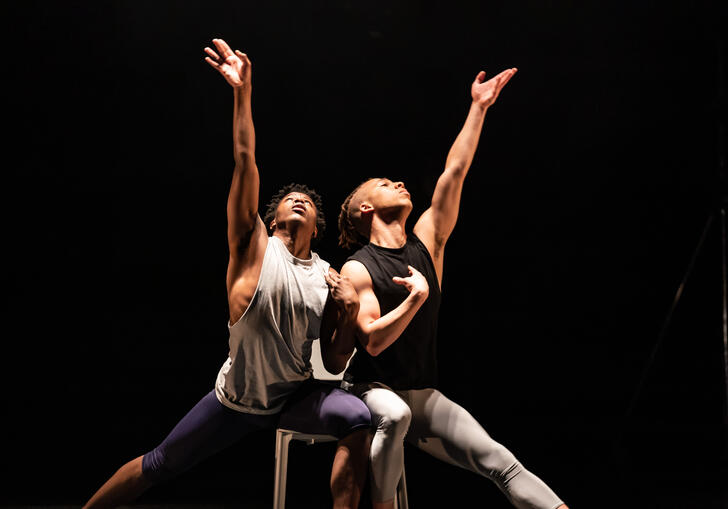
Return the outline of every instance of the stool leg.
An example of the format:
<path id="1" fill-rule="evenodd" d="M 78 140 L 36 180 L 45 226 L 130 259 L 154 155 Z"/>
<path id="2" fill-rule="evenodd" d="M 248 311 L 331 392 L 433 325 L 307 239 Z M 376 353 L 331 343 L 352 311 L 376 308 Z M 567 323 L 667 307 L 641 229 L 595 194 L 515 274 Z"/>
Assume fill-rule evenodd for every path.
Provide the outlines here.
<path id="1" fill-rule="evenodd" d="M 408 500 L 406 480 L 404 464 L 402 468 L 402 473 L 397 487 L 397 491 L 395 499 L 395 509 L 408 509 Z"/>
<path id="2" fill-rule="evenodd" d="M 273 509 L 285 509 L 286 488 L 287 474 L 288 451 L 290 442 L 292 438 L 291 434 L 278 430 L 276 433 L 275 459 L 274 494 Z"/>

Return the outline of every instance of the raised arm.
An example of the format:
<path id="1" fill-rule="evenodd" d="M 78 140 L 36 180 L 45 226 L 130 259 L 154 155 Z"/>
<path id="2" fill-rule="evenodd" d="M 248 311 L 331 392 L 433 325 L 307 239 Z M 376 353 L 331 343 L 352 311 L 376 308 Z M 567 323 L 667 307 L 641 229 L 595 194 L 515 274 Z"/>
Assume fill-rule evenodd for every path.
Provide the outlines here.
<path id="1" fill-rule="evenodd" d="M 433 259 L 438 277 L 441 281 L 442 267 L 442 254 L 444 246 L 456 223 L 458 214 L 463 183 L 472 162 L 479 140 L 487 110 L 494 103 L 502 89 L 518 69 L 513 68 L 504 71 L 485 82 L 485 71 L 480 71 L 471 86 L 472 103 L 463 127 L 454 142 L 448 154 L 443 172 L 439 178 L 433 195 L 431 205 L 418 220 L 413 231 L 422 241 L 428 249 Z"/>
<path id="2" fill-rule="evenodd" d="M 251 233 L 258 224 L 259 176 L 255 158 L 255 135 L 251 107 L 251 62 L 245 54 L 237 50 L 233 51 L 223 39 L 212 39 L 217 52 L 207 46 L 205 60 L 222 75 L 233 88 L 234 100 L 233 133 L 234 159 L 235 165 L 227 203 L 228 237 L 231 257 L 235 257 L 249 246 Z"/>
<path id="3" fill-rule="evenodd" d="M 348 261 L 342 268 L 342 275 L 349 278 L 357 292 L 359 299 L 359 310 L 356 322 L 356 332 L 360 342 L 371 356 L 377 356 L 394 342 L 406 328 L 429 295 L 429 287 L 424 276 L 413 267 L 409 267 L 410 276 L 404 278 L 400 277 L 392 277 L 393 281 L 406 287 L 409 292 L 407 298 L 394 309 L 382 316 L 378 300 L 374 293 L 371 278 L 364 265 L 356 261 Z"/>

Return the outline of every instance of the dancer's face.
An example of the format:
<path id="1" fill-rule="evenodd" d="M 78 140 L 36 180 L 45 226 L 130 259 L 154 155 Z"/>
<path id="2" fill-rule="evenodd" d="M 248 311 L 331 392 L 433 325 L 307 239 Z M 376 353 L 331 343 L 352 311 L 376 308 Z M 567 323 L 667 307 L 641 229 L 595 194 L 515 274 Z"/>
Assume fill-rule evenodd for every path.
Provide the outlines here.
<path id="1" fill-rule="evenodd" d="M 274 227 L 284 227 L 287 229 L 295 228 L 312 239 L 316 234 L 316 228 L 318 211 L 315 206 L 312 199 L 306 194 L 297 192 L 293 192 L 286 195 L 277 206 L 274 222 Z"/>
<path id="2" fill-rule="evenodd" d="M 377 178 L 369 180 L 363 187 L 363 204 L 368 204 L 376 211 L 381 212 L 401 209 L 408 214 L 412 208 L 412 204 L 410 195 L 402 181 L 395 181 L 385 178 Z"/>

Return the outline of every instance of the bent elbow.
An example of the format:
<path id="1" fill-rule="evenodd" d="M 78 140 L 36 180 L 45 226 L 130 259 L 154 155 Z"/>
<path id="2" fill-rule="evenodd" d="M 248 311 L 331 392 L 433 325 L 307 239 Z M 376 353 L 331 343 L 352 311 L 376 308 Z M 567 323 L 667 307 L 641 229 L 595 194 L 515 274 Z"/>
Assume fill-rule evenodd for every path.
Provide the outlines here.
<path id="1" fill-rule="evenodd" d="M 373 339 L 373 334 L 360 329 L 358 335 L 358 339 L 360 343 L 364 348 L 369 355 L 375 357 L 381 353 L 381 349 L 377 347 Z"/>
<path id="2" fill-rule="evenodd" d="M 373 357 L 377 357 L 384 349 L 380 347 L 375 346 L 370 343 L 366 345 L 366 349 L 367 353 Z"/>
<path id="3" fill-rule="evenodd" d="M 324 367 L 330 374 L 334 375 L 338 375 L 343 372 L 346 366 L 345 363 L 329 361 L 330 362 L 324 362 Z"/>

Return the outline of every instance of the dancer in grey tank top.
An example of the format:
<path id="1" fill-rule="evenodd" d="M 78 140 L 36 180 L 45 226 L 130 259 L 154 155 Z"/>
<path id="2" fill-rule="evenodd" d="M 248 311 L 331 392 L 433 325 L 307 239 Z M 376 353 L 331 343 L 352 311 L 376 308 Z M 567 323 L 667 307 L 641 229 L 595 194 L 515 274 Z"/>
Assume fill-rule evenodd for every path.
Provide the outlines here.
<path id="1" fill-rule="evenodd" d="M 329 483 L 335 508 L 357 508 L 366 473 L 371 415 L 361 399 L 338 388 L 311 381 L 310 357 L 313 341 L 319 337 L 323 362 L 328 372 L 341 373 L 353 351 L 355 321 L 359 306 L 358 297 L 350 282 L 341 276 L 311 250 L 311 243 L 322 235 L 325 225 L 319 196 L 308 187 L 294 184 L 285 187 L 269 202 L 264 221 L 258 214 L 259 175 L 255 157 L 255 138 L 251 110 L 251 62 L 241 51 L 233 51 L 222 39 L 213 40 L 216 50 L 205 48 L 207 62 L 234 88 L 234 111 L 233 131 L 235 165 L 227 203 L 229 261 L 226 280 L 229 306 L 229 353 L 213 387 L 156 448 L 124 464 L 87 502 L 86 508 L 113 507 L 131 501 L 151 486 L 180 473 L 251 432 L 276 426 L 295 421 L 297 431 L 335 435 L 339 439 Z M 256 487 L 242 485 L 235 487 L 245 505 L 244 493 Z"/>
<path id="2" fill-rule="evenodd" d="M 485 82 L 485 72 L 478 73 L 471 87 L 472 103 L 468 116 L 447 157 L 445 168 L 437 183 L 430 207 L 420 216 L 409 236 L 404 226 L 413 206 L 404 184 L 384 178 L 369 179 L 353 191 L 342 205 L 339 221 L 340 244 L 345 247 L 364 244 L 343 266 L 342 274 L 350 277 L 360 297 L 357 332 L 358 352 L 344 377 L 352 384 L 352 391 L 362 397 L 371 411 L 376 430 L 371 447 L 372 494 L 375 509 L 391 508 L 402 469 L 404 439 L 439 459 L 472 471 L 494 481 L 513 505 L 520 509 L 565 509 L 563 502 L 544 482 L 529 471 L 501 444 L 492 439 L 471 414 L 436 390 L 436 335 L 445 244 L 456 223 L 463 183 L 475 152 L 487 109 L 494 103 L 501 90 L 517 70 L 509 69 Z"/>

